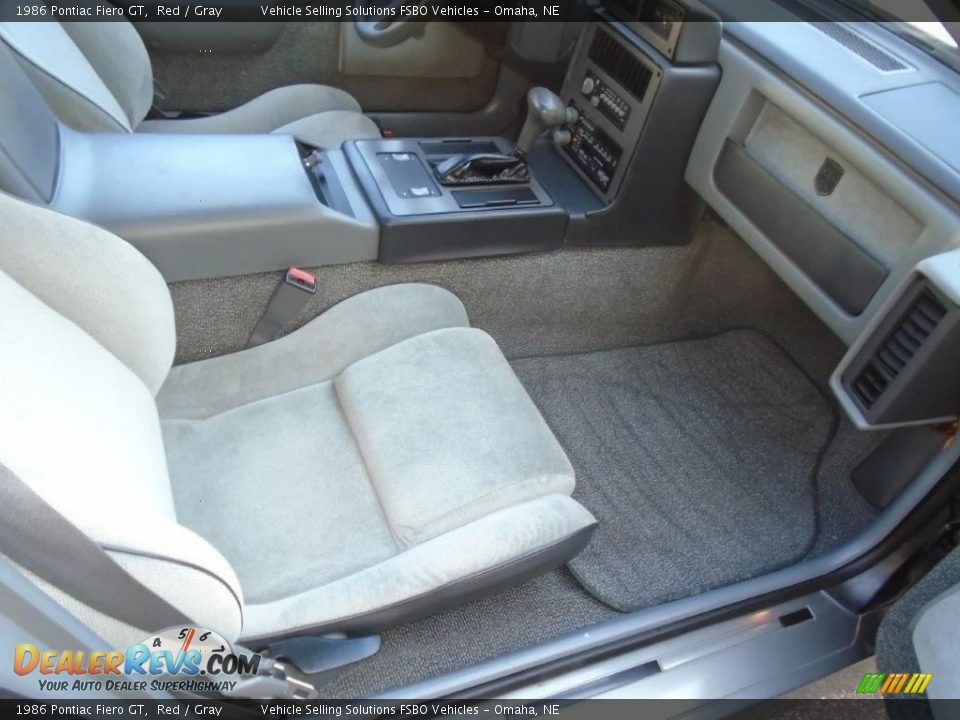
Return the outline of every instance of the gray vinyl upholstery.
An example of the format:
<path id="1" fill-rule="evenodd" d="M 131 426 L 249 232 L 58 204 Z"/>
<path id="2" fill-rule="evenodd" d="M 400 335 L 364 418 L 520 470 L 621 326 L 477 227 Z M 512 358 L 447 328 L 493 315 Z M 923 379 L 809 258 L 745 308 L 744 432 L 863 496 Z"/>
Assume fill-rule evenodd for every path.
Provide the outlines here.
<path id="1" fill-rule="evenodd" d="M 174 323 L 169 293 L 158 272 L 133 248 L 106 231 L 0 194 L 0 217 L 6 237 L 0 248 L 0 330 L 6 345 L 0 363 L 0 462 L 101 545 L 129 572 L 203 626 L 249 641 L 309 631 L 382 626 L 431 611 L 436 599 L 464 594 L 563 563 L 587 540 L 596 520 L 572 498 L 574 473 L 563 451 L 491 337 L 469 325 L 463 304 L 446 290 L 422 283 L 387 286 L 351 297 L 282 339 L 249 350 L 173 368 Z M 38 580 L 44 589 L 119 647 L 157 628 L 129 628 Z"/>
<path id="2" fill-rule="evenodd" d="M 378 127 L 363 114 L 357 101 L 345 91 L 321 85 L 301 84 L 274 89 L 232 110 L 208 117 L 185 119 L 145 119 L 153 100 L 153 75 L 149 56 L 139 35 L 130 22 L 119 20 L 108 22 L 0 22 L 0 39 L 12 49 L 25 71 L 58 117 L 68 125 L 89 132 L 244 133 L 284 133 L 319 147 L 338 147 L 346 139 L 380 137 Z"/>

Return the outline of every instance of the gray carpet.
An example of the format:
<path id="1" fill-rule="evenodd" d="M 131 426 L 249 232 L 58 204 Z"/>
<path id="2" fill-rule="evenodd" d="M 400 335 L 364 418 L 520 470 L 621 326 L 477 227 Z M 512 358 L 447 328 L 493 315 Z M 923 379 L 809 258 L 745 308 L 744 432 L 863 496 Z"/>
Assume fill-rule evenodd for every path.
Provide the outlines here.
<path id="1" fill-rule="evenodd" d="M 867 525 L 877 514 L 877 510 L 865 500 L 849 479 L 849 474 L 888 435 L 886 431 L 867 432 L 859 430 L 842 414 L 837 431 L 822 461 L 816 484 L 817 530 L 816 540 L 807 557 L 814 557 L 823 555 L 851 539 Z"/>
<path id="2" fill-rule="evenodd" d="M 733 327 L 755 327 L 769 334 L 813 377 L 825 380 L 842 355 L 844 346 L 727 226 L 707 215 L 688 246 L 568 248 L 552 252 L 455 261 L 389 265 L 370 262 L 314 268 L 320 287 L 294 325 L 302 325 L 345 298 L 375 287 L 402 282 L 431 282 L 452 291 L 465 303 L 472 324 L 492 334 L 508 358 L 587 351 L 662 342 L 711 334 Z M 178 337 L 177 364 L 242 350 L 280 280 L 280 272 L 171 284 Z"/>
<path id="3" fill-rule="evenodd" d="M 590 546 L 568 566 L 587 591 L 615 609 L 628 611 L 676 599 L 748 578 L 795 562 L 812 548 L 816 535 L 815 478 L 820 459 L 835 429 L 835 414 L 823 395 L 778 347 L 763 334 L 750 330 L 736 330 L 706 339 L 573 355 L 530 358 L 513 362 L 514 368 L 565 448 L 577 472 L 578 484 L 574 496 L 596 515 L 600 525 Z"/>
<path id="4" fill-rule="evenodd" d="M 360 698 L 381 691 L 415 682 L 569 633 L 575 630 L 620 615 L 585 593 L 568 571 L 561 569 L 499 593 L 425 619 L 394 628 L 383 634 L 383 645 L 377 655 L 350 667 L 320 690 L 324 698 Z"/>
<path id="5" fill-rule="evenodd" d="M 364 263 L 318 268 L 320 288 L 296 324 L 302 324 L 344 298 L 373 287 L 407 281 L 431 282 L 450 289 L 464 301 L 473 324 L 491 333 L 509 357 L 576 353 L 702 337 L 735 327 L 756 327 L 772 337 L 822 388 L 845 347 L 735 234 L 714 216 L 706 216 L 692 244 L 679 247 L 631 248 L 569 248 L 555 252 L 496 258 L 392 266 Z M 620 614 L 587 594 L 567 571 L 556 571 L 519 587 L 383 633 L 384 646 L 376 656 L 352 667 L 323 689 L 326 697 L 361 697 L 433 676 L 568 633 Z M 178 333 L 178 363 L 238 350 L 244 345 L 280 278 L 277 272 L 172 285 Z M 861 501 L 849 481 L 849 471 L 875 441 L 874 434 L 857 431 L 845 422 L 824 459 L 817 478 L 818 540 L 811 553 L 825 552 L 859 531 L 876 513 Z"/>

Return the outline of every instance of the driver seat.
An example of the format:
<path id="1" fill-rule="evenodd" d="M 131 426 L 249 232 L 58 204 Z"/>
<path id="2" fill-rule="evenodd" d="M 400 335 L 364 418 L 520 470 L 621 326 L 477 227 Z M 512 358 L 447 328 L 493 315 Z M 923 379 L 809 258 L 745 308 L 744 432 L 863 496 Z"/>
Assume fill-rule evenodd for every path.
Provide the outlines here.
<path id="1" fill-rule="evenodd" d="M 145 45 L 132 24 L 126 21 L 105 22 L 0 22 L 0 39 L 9 46 L 32 81 L 61 121 L 79 130 L 90 132 L 219 133 L 242 134 L 283 133 L 320 148 L 338 148 L 346 139 L 377 138 L 381 135 L 375 123 L 363 114 L 360 105 L 351 95 L 337 88 L 313 84 L 290 85 L 269 91 L 232 110 L 205 117 L 185 119 L 145 119 L 153 101 L 154 87 L 152 67 Z"/>

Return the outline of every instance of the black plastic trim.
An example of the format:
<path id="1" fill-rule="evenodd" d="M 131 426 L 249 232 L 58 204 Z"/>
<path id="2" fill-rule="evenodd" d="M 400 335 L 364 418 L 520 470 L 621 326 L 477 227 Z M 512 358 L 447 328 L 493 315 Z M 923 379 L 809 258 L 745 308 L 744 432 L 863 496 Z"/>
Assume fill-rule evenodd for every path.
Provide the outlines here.
<path id="1" fill-rule="evenodd" d="M 369 170 L 354 141 L 348 141 L 342 148 L 380 226 L 380 241 L 378 261 L 385 264 L 393 264 L 502 255 L 556 249 L 562 245 L 569 219 L 567 212 L 557 204 L 539 206 L 517 205 L 500 208 L 464 209 L 454 212 L 397 216 L 392 214 L 375 179 Z"/>
<path id="2" fill-rule="evenodd" d="M 938 420 L 957 416 L 960 411 L 960 375 L 955 371 L 960 364 L 960 309 L 930 281 L 918 276 L 901 294 L 860 347 L 841 375 L 840 384 L 862 413 L 866 421 L 873 425 Z"/>
<path id="3" fill-rule="evenodd" d="M 616 195 L 609 203 L 597 208 L 590 208 L 580 217 L 572 212 L 565 242 L 578 245 L 617 245 L 650 246 L 685 245 L 692 240 L 705 207 L 703 199 L 689 186 L 684 177 L 690 154 L 704 117 L 720 81 L 721 73 L 719 66 L 713 63 L 701 65 L 672 65 L 634 31 L 601 10 L 597 12 L 609 27 L 655 63 L 662 74 L 637 142 L 624 150 L 620 163 L 628 165 Z"/>

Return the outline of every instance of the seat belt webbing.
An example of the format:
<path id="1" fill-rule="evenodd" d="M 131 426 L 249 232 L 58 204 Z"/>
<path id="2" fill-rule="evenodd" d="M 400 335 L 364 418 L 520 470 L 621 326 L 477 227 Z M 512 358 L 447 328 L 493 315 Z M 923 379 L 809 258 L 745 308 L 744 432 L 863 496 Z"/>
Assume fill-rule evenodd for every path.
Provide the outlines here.
<path id="1" fill-rule="evenodd" d="M 154 631 L 169 627 L 194 624 L 187 616 L 142 584 L 119 565 L 98 545 L 37 494 L 8 468 L 0 463 L 0 553 L 84 604 L 139 629 Z"/>

